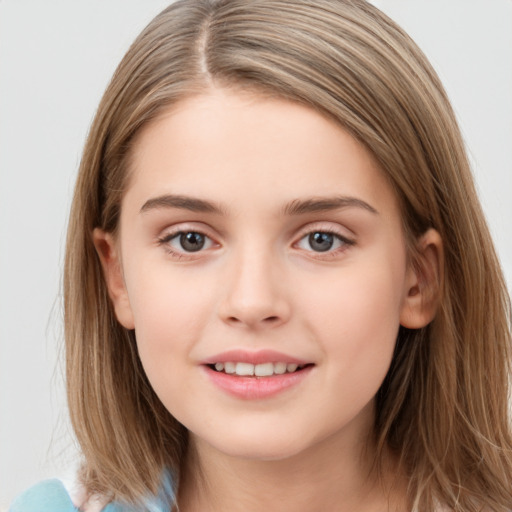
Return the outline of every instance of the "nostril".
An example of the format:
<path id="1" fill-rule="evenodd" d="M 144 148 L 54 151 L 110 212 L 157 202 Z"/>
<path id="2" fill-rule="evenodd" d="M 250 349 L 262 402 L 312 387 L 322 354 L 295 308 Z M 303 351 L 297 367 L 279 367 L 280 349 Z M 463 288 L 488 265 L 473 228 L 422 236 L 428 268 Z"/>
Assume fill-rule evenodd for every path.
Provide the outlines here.
<path id="1" fill-rule="evenodd" d="M 261 322 L 267 324 L 271 324 L 278 323 L 279 321 L 279 316 L 274 315 L 272 316 L 265 317 L 261 319 Z M 244 320 L 235 316 L 230 316 L 227 318 L 227 322 L 235 324 L 242 323 L 254 323 L 252 322 L 244 321 Z"/>

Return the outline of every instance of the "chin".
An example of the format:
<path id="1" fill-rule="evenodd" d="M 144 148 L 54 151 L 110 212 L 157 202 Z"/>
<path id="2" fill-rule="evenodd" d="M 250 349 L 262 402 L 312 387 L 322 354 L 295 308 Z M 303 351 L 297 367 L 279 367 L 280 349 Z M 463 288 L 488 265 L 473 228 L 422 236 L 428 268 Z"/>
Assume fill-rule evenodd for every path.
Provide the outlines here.
<path id="1" fill-rule="evenodd" d="M 213 449 L 230 457 L 254 461 L 279 461 L 288 459 L 307 451 L 311 444 L 303 434 L 299 439 L 293 439 L 288 433 L 284 432 L 279 435 L 249 435 L 233 435 L 233 432 L 225 439 L 206 439 L 206 441 Z"/>

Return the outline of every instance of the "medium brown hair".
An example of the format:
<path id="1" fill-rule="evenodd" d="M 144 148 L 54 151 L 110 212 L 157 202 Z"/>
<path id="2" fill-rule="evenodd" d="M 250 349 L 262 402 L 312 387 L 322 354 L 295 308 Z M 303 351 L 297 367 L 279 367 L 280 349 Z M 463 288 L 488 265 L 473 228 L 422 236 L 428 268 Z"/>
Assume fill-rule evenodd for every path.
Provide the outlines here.
<path id="1" fill-rule="evenodd" d="M 213 87 L 229 87 L 263 93 L 304 104 L 337 121 L 372 152 L 399 197 L 411 257 L 414 262 L 414 241 L 431 226 L 439 232 L 444 244 L 444 274 L 436 317 L 427 327 L 417 330 L 400 329 L 391 368 L 378 394 L 375 433 L 377 441 L 377 464 L 388 447 L 397 454 L 409 478 L 409 499 L 417 512 L 432 512 L 438 503 L 455 511 L 506 510 L 512 501 L 512 444 L 508 409 L 510 366 L 510 304 L 501 271 L 475 190 L 459 129 L 443 87 L 424 55 L 403 31 L 376 8 L 361 0 L 180 0 L 159 14 L 135 41 L 120 64 L 100 104 L 84 150 L 68 228 L 64 284 L 68 398 L 72 422 L 84 456 L 82 477 L 88 490 L 119 500 L 136 501 L 158 489 L 164 467 L 178 478 L 187 443 L 186 430 L 168 412 L 153 392 L 138 358 L 134 332 L 126 330 L 117 322 L 92 240 L 92 230 L 97 227 L 115 234 L 127 179 L 130 150 L 140 129 L 175 103 Z"/>

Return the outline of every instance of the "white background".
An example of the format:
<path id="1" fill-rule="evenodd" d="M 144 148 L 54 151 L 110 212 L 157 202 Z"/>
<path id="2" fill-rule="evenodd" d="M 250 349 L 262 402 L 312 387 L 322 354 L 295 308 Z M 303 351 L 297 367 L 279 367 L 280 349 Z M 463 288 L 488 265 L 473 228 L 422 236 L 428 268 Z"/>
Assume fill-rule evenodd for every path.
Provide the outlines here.
<path id="1" fill-rule="evenodd" d="M 76 463 L 76 453 L 67 422 L 62 380 L 62 367 L 57 362 L 62 343 L 60 281 L 67 214 L 73 185 L 85 136 L 102 93 L 115 67 L 135 36 L 168 2 L 163 0 L 0 0 L 0 512 L 23 489 L 42 478 L 65 475 Z M 512 99 L 512 0 L 374 0 L 376 4 L 409 31 L 431 60 L 441 76 L 458 115 L 473 164 L 478 186 L 510 287 L 512 280 Z"/>

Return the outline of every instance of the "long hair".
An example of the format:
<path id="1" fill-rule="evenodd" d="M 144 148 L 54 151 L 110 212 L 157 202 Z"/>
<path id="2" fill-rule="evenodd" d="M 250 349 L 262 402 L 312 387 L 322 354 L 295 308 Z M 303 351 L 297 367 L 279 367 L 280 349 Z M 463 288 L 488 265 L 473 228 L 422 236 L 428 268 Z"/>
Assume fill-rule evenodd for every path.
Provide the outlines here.
<path id="1" fill-rule="evenodd" d="M 417 512 L 431 512 L 439 503 L 455 511 L 506 510 L 512 501 L 512 444 L 509 413 L 510 352 L 511 348 L 510 303 L 501 271 L 476 193 L 460 132 L 444 89 L 426 58 L 404 31 L 374 7 L 361 0 L 179 0 L 157 16 L 137 38 L 118 67 L 104 95 L 91 128 L 82 159 L 68 229 L 64 284 L 68 398 L 72 423 L 84 456 L 82 478 L 88 490 L 115 499 L 135 502 L 158 490 L 164 468 L 178 479 L 187 443 L 186 431 L 163 406 L 151 388 L 138 357 L 134 332 L 124 329 L 116 319 L 92 240 L 92 230 L 97 227 L 114 234 L 118 226 L 121 200 L 128 181 L 130 152 L 139 130 L 177 102 L 217 86 L 252 91 L 304 104 L 339 123 L 372 152 L 392 185 L 399 200 L 410 257 L 414 261 L 414 240 L 432 226 L 444 240 L 444 273 L 437 314 L 427 327 L 417 330 L 400 329 L 390 370 L 377 395 L 375 429 L 377 465 L 388 448 L 394 451 L 409 479 L 409 498 Z"/>

